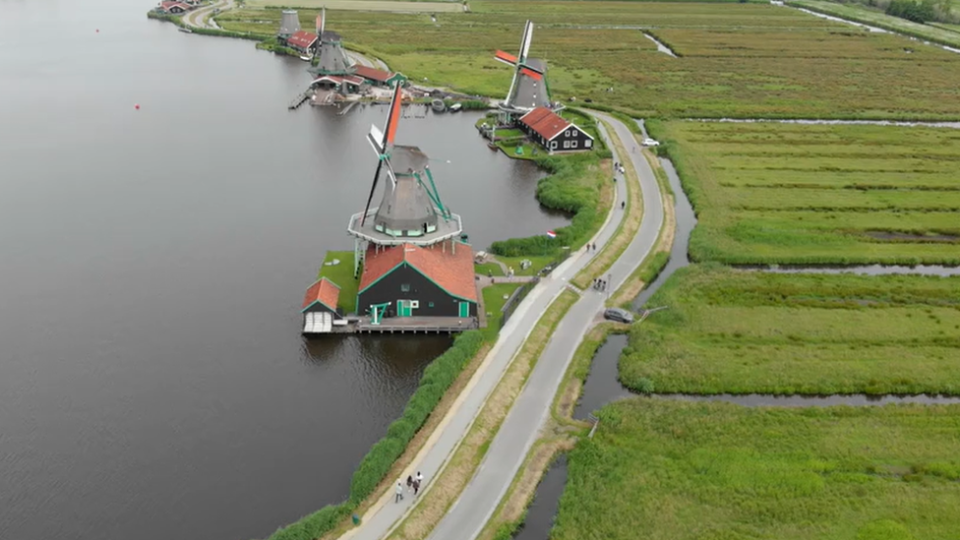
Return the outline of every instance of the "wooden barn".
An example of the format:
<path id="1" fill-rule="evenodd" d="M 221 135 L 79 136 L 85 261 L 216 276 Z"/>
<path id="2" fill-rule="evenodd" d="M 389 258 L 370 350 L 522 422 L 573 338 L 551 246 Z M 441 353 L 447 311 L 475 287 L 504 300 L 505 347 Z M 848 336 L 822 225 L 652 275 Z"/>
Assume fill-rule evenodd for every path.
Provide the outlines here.
<path id="1" fill-rule="evenodd" d="M 465 319 L 477 317 L 478 301 L 473 263 L 473 254 L 470 246 L 456 241 L 450 241 L 423 247 L 408 243 L 396 246 L 386 246 L 369 245 L 365 255 L 358 296 L 358 313 L 373 313 L 376 307 L 385 306 L 385 317 L 451 317 Z"/>
<path id="2" fill-rule="evenodd" d="M 537 107 L 521 117 L 516 125 L 535 142 L 540 145 L 550 153 L 589 150 L 593 148 L 593 138 L 582 129 L 561 117 L 551 110 L 545 107 Z"/>

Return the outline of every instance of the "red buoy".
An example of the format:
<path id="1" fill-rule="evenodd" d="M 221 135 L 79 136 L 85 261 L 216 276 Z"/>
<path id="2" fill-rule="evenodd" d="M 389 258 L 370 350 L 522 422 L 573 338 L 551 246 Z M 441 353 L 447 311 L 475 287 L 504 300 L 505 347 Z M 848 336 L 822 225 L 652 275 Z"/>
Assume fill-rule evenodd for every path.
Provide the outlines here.
<path id="1" fill-rule="evenodd" d="M 135 104 L 135 109 L 138 110 L 140 109 L 140 105 L 139 104 Z"/>

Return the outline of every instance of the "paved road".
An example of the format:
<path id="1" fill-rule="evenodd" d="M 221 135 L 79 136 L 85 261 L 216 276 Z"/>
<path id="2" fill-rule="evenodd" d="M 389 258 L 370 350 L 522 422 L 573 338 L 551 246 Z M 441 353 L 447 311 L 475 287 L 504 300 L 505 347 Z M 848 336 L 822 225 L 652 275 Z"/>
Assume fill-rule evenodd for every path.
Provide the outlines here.
<path id="1" fill-rule="evenodd" d="M 223 11 L 234 8 L 233 0 L 221 0 L 213 4 L 187 13 L 181 20 L 187 26 L 195 28 L 219 28 L 212 19 L 205 21 L 206 16 L 212 14 L 214 10 L 219 9 Z"/>
<path id="2" fill-rule="evenodd" d="M 430 540 L 474 540 L 491 517 L 517 473 L 549 413 L 550 406 L 571 360 L 585 332 L 604 305 L 607 295 L 591 289 L 585 292 L 560 323 L 490 446 L 478 470 L 455 504 L 430 535 Z M 644 202 L 644 211 L 639 232 L 609 271 L 612 289 L 619 288 L 654 247 L 664 218 L 662 201 L 654 173 L 644 158 L 629 129 L 615 118 L 596 113 L 611 125 L 622 142 L 638 174 Z M 622 182 L 618 182 L 621 196 L 625 195 Z M 575 273 L 565 272 L 564 278 L 572 278 Z M 620 161 L 615 152 L 614 159 Z"/>
<path id="3" fill-rule="evenodd" d="M 603 305 L 606 295 L 589 290 L 562 321 L 489 449 L 484 461 L 458 501 L 430 537 L 441 540 L 472 540 L 484 525 L 516 473 L 548 412 L 550 404 L 579 340 Z M 516 353 L 550 302 L 568 286 L 568 282 L 588 263 L 595 253 L 581 250 L 562 263 L 528 295 L 502 330 L 497 343 L 426 444 L 409 471 L 403 471 L 401 478 L 420 470 L 425 474 L 426 486 L 420 497 L 428 496 L 431 482 L 455 450 Z M 663 214 L 655 177 L 635 146 L 632 135 L 618 120 L 601 116 L 612 124 L 626 147 L 632 148 L 635 165 L 641 173 L 641 187 L 646 201 L 641 231 L 612 269 L 614 288 L 622 283 L 655 244 Z M 353 529 L 343 537 L 361 540 L 377 540 L 386 535 L 411 507 L 411 497 L 395 505 L 392 489 L 367 512 L 360 527 Z M 599 245 L 606 244 L 616 230 L 623 214 L 615 203 L 606 222 L 593 241 Z M 618 181 L 616 202 L 626 198 L 626 183 Z"/>
<path id="4" fill-rule="evenodd" d="M 420 496 L 428 496 L 432 481 L 455 450 L 516 353 L 552 300 L 566 288 L 568 281 L 588 263 L 594 254 L 581 250 L 566 260 L 530 292 L 501 331 L 498 340 L 470 383 L 462 392 L 446 417 L 427 442 L 409 472 L 405 471 L 401 477 L 422 470 L 426 479 L 425 491 Z M 394 504 L 392 490 L 363 516 L 362 525 L 342 537 L 360 540 L 378 540 L 387 534 L 395 523 L 409 510 L 412 501 L 410 497 L 398 504 Z M 620 223 L 622 212 L 615 203 L 605 224 L 594 240 L 599 245 L 606 244 Z M 626 195 L 625 183 L 617 182 L 617 200 L 624 200 Z"/>

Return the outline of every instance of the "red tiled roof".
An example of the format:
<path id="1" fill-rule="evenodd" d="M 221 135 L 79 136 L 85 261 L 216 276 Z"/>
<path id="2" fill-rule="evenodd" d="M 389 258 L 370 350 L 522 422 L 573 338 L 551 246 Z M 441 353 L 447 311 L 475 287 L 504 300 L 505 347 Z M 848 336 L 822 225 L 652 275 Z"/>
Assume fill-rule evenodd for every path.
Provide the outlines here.
<path id="1" fill-rule="evenodd" d="M 365 66 L 357 65 L 355 68 L 355 74 L 366 79 L 382 82 L 385 82 L 394 75 L 386 71 L 381 70 Z"/>
<path id="2" fill-rule="evenodd" d="M 472 248 L 466 244 L 458 244 L 454 254 L 449 245 L 445 248 L 439 244 L 427 247 L 420 247 L 409 244 L 378 249 L 373 246 L 368 247 L 364 262 L 364 267 L 359 290 L 363 291 L 377 280 L 387 274 L 403 262 L 415 268 L 448 293 L 459 298 L 477 302 Z"/>
<path id="3" fill-rule="evenodd" d="M 543 137 L 547 140 L 551 139 L 571 125 L 568 121 L 564 119 L 546 107 L 537 107 L 520 118 L 521 122 Z"/>
<path id="4" fill-rule="evenodd" d="M 338 305 L 338 301 L 340 289 L 336 284 L 326 278 L 321 279 L 309 287 L 306 292 L 302 307 L 305 310 L 316 302 L 318 302 L 335 311 Z"/>
<path id="5" fill-rule="evenodd" d="M 343 76 L 342 80 L 359 86 L 363 84 L 365 81 L 361 78 L 353 76 Z"/>
<path id="6" fill-rule="evenodd" d="M 163 10 L 168 11 L 173 7 L 178 6 L 185 10 L 190 10 L 192 6 L 176 1 L 164 1 L 159 4 Z"/>
<path id="7" fill-rule="evenodd" d="M 302 30 L 298 30 L 287 39 L 287 43 L 304 49 L 311 47 L 316 42 L 317 38 L 316 34 Z"/>

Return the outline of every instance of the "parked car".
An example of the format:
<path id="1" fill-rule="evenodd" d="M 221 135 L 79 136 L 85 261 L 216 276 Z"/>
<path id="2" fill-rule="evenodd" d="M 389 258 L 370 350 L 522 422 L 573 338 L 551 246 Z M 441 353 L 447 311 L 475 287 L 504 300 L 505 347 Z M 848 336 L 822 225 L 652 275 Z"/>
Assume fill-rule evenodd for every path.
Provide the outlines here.
<path id="1" fill-rule="evenodd" d="M 608 320 L 630 324 L 633 323 L 634 318 L 632 313 L 626 310 L 619 308 L 609 308 L 604 311 L 604 318 Z"/>
<path id="2" fill-rule="evenodd" d="M 645 147 L 655 147 L 660 145 L 661 144 L 657 141 L 651 138 L 647 138 L 643 140 L 642 145 Z"/>

